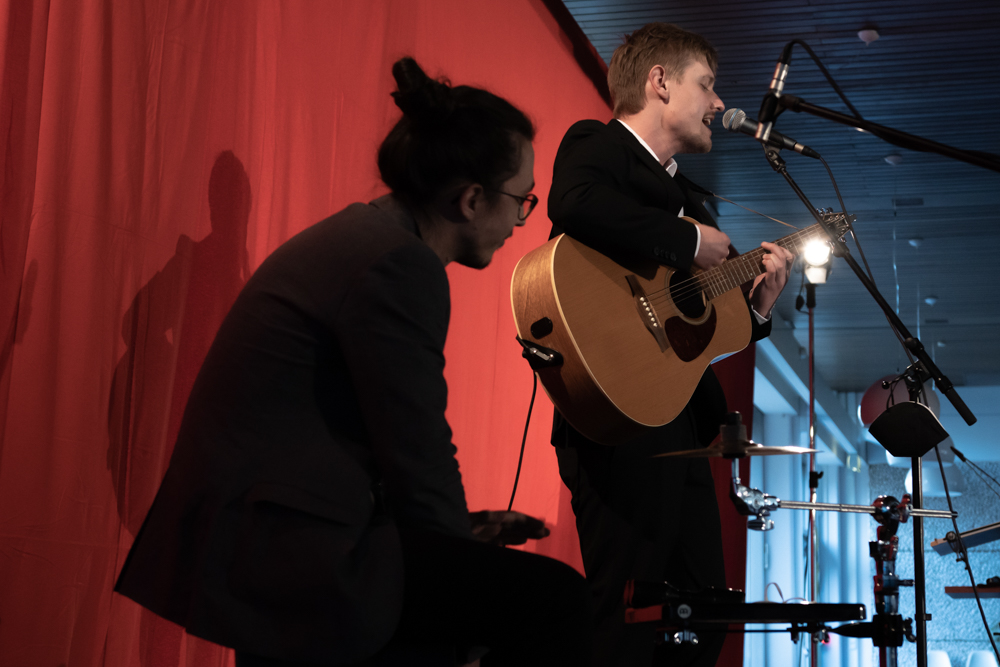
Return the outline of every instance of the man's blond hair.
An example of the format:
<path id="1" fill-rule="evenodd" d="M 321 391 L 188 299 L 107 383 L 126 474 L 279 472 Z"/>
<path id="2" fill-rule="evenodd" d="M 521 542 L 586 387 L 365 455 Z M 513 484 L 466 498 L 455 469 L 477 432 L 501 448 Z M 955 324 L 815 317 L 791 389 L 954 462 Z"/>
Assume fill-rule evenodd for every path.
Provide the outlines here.
<path id="1" fill-rule="evenodd" d="M 621 45 L 614 51 L 608 71 L 608 84 L 614 104 L 614 114 L 616 118 L 637 113 L 645 107 L 645 85 L 650 70 L 657 65 L 663 66 L 668 79 L 679 79 L 686 68 L 692 61 L 703 58 L 714 73 L 717 65 L 717 52 L 705 38 L 671 24 L 661 23 L 649 23 L 630 35 L 626 35 Z"/>

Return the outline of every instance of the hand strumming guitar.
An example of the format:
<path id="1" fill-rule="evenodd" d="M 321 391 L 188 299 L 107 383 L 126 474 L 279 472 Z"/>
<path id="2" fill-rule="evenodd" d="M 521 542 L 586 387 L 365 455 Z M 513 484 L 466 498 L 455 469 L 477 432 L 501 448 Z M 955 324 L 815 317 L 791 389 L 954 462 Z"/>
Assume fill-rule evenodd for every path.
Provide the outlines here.
<path id="1" fill-rule="evenodd" d="M 698 251 L 694 258 L 693 262 L 696 267 L 703 270 L 707 270 L 719 265 L 726 259 L 730 251 L 730 237 L 712 226 L 699 224 L 700 240 Z"/>

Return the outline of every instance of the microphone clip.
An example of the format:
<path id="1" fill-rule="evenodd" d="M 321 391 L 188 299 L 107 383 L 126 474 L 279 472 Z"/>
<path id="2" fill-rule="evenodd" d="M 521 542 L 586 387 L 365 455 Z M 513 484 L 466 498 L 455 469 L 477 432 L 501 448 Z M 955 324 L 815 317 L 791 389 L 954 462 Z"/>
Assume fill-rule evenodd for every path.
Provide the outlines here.
<path id="1" fill-rule="evenodd" d="M 762 143 L 768 143 L 774 123 L 781 114 L 785 111 L 785 107 L 781 105 L 780 99 L 780 95 L 773 92 L 768 92 L 763 99 L 759 115 L 759 119 L 755 138 Z"/>
<path id="2" fill-rule="evenodd" d="M 778 101 L 782 94 L 790 66 L 791 52 L 795 39 L 784 46 L 781 56 L 776 66 L 770 87 L 762 102 L 758 116 L 759 122 L 755 138 L 766 145 L 770 138 L 771 130 L 776 119 L 784 109 Z"/>
<path id="3" fill-rule="evenodd" d="M 787 167 L 786 163 L 780 154 L 781 148 L 773 145 L 766 145 L 764 150 L 766 159 L 774 171 L 787 176 Z"/>

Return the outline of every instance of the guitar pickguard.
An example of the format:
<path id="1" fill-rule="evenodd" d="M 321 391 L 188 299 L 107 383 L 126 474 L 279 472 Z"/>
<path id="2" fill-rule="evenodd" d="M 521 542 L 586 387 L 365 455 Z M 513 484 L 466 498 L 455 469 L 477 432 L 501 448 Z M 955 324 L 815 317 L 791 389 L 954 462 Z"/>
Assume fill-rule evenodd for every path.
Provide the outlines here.
<path id="1" fill-rule="evenodd" d="M 666 286 L 673 308 L 679 315 L 666 318 L 662 323 L 667 338 L 678 359 L 684 362 L 692 361 L 702 354 L 711 342 L 716 330 L 716 313 L 696 277 L 689 273 L 681 271 L 670 271 L 666 281 Z"/>

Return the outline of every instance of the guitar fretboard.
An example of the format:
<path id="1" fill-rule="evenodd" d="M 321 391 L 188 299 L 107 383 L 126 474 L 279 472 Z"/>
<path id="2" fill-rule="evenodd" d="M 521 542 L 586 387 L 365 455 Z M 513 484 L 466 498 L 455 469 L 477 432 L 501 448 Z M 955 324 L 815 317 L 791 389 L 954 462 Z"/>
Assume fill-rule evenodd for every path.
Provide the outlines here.
<path id="1" fill-rule="evenodd" d="M 765 272 L 761 261 L 766 252 L 761 246 L 754 250 L 724 262 L 719 266 L 699 274 L 695 277 L 701 289 L 709 300 L 740 286 Z M 816 238 L 825 238 L 825 233 L 818 223 L 777 240 L 775 244 L 787 249 L 796 255 L 800 254 L 807 243 Z"/>

